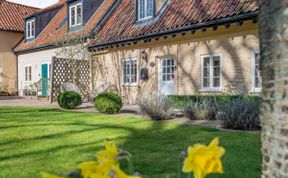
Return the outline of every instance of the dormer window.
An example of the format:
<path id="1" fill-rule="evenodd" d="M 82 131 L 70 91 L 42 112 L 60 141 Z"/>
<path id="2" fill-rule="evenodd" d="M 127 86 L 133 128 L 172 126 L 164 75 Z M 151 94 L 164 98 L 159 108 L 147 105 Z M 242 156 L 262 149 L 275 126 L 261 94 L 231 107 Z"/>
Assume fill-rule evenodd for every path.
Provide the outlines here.
<path id="1" fill-rule="evenodd" d="M 28 20 L 26 23 L 26 39 L 30 39 L 35 38 L 35 21 L 34 19 L 32 20 Z"/>
<path id="2" fill-rule="evenodd" d="M 138 19 L 139 21 L 148 19 L 153 17 L 154 11 L 154 0 L 138 0 Z"/>
<path id="3" fill-rule="evenodd" d="M 70 21 L 69 25 L 70 27 L 74 27 L 82 24 L 82 4 L 80 3 L 73 5 L 70 6 L 69 11 L 69 18 L 70 16 L 69 23 Z"/>

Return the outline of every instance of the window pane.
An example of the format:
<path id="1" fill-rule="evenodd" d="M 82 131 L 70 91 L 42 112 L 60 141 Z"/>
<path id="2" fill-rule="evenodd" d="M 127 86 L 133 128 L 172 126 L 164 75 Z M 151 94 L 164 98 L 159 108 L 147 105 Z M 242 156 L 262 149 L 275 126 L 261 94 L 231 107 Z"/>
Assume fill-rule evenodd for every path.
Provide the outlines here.
<path id="1" fill-rule="evenodd" d="M 82 22 L 82 5 L 78 5 L 77 8 L 77 24 L 81 24 Z"/>
<path id="2" fill-rule="evenodd" d="M 210 78 L 204 78 L 203 85 L 204 88 L 206 88 L 210 87 Z"/>
<path id="3" fill-rule="evenodd" d="M 262 86 L 262 79 L 260 65 L 260 56 L 257 52 L 255 55 L 255 88 L 261 88 Z"/>
<path id="4" fill-rule="evenodd" d="M 70 16 L 71 14 L 71 24 L 72 26 L 76 24 L 75 20 L 75 16 L 76 12 L 75 11 L 75 7 L 72 7 L 71 10 L 70 14 L 71 12 Z"/>
<path id="5" fill-rule="evenodd" d="M 28 76 L 28 69 L 29 68 L 25 67 L 25 81 L 29 80 L 28 79 L 27 74 Z"/>
<path id="6" fill-rule="evenodd" d="M 145 0 L 139 0 L 139 18 L 141 19 L 145 18 Z"/>
<path id="7" fill-rule="evenodd" d="M 214 76 L 215 77 L 220 77 L 220 67 L 214 67 L 214 71 L 213 69 L 214 73 L 213 74 Z"/>
<path id="8" fill-rule="evenodd" d="M 167 81 L 171 81 L 172 79 L 172 78 L 171 74 L 167 74 Z"/>
<path id="9" fill-rule="evenodd" d="M 35 34 L 35 21 L 32 21 L 31 24 L 31 36 L 33 36 L 34 38 Z"/>
<path id="10" fill-rule="evenodd" d="M 203 74 L 204 77 L 209 78 L 210 78 L 210 68 L 208 67 L 204 67 Z"/>
<path id="11" fill-rule="evenodd" d="M 167 65 L 167 61 L 165 60 L 164 61 L 163 59 L 162 64 L 164 67 Z"/>
<path id="12" fill-rule="evenodd" d="M 218 56 L 214 56 L 213 59 L 213 87 L 217 88 L 220 87 L 220 71 L 221 73 L 220 66 L 220 57 Z"/>
<path id="13" fill-rule="evenodd" d="M 127 84 L 136 83 L 137 81 L 137 61 L 135 60 L 127 60 L 123 62 L 123 67 L 124 83 Z"/>
<path id="14" fill-rule="evenodd" d="M 204 60 L 204 67 L 210 67 L 210 58 L 209 57 L 205 57 Z"/>
<path id="15" fill-rule="evenodd" d="M 153 0 L 147 0 L 147 17 L 149 17 L 153 16 Z"/>
<path id="16" fill-rule="evenodd" d="M 29 66 L 29 81 L 32 81 L 32 66 Z"/>
<path id="17" fill-rule="evenodd" d="M 220 87 L 220 78 L 214 78 L 213 85 L 213 87 L 217 88 Z"/>
<path id="18" fill-rule="evenodd" d="M 163 75 L 162 76 L 162 81 L 166 81 L 166 77 L 167 79 L 166 74 L 165 74 Z"/>
<path id="19" fill-rule="evenodd" d="M 214 67 L 217 66 L 219 67 L 220 65 L 220 57 L 218 56 L 214 56 L 213 59 L 213 63 Z"/>
<path id="20" fill-rule="evenodd" d="M 170 66 L 171 64 L 171 60 L 167 60 L 167 65 Z"/>
<path id="21" fill-rule="evenodd" d="M 172 67 L 170 66 L 168 67 L 167 68 L 167 73 L 172 73 L 172 69 L 171 71 Z"/>
<path id="22" fill-rule="evenodd" d="M 31 35 L 30 36 L 31 32 L 30 34 L 31 30 L 31 23 L 29 23 L 31 22 L 27 23 L 27 37 L 30 37 Z"/>

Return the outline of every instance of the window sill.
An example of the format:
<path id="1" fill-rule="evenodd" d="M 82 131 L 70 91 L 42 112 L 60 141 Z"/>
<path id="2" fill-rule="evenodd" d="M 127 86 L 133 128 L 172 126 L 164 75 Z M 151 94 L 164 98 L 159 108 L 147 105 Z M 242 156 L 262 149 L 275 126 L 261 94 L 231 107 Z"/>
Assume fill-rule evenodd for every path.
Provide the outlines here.
<path id="1" fill-rule="evenodd" d="M 122 84 L 122 87 L 138 87 L 138 83 L 133 83 L 131 84 Z"/>
<path id="2" fill-rule="evenodd" d="M 35 37 L 31 38 L 26 38 L 25 41 L 27 43 L 32 43 L 35 39 Z"/>
<path id="3" fill-rule="evenodd" d="M 135 22 L 135 26 L 140 26 L 147 25 L 154 22 L 155 21 L 155 17 L 149 17 L 151 18 L 139 19 L 136 21 Z"/>
<path id="4" fill-rule="evenodd" d="M 138 19 L 137 22 L 141 22 L 149 20 L 153 18 L 153 16 L 148 16 L 150 17 L 141 18 L 143 19 Z"/>
<path id="5" fill-rule="evenodd" d="M 256 88 L 249 91 L 249 93 L 250 93 L 254 94 L 252 93 L 258 94 L 262 93 L 262 88 Z"/>
<path id="6" fill-rule="evenodd" d="M 199 92 L 203 92 L 212 93 L 221 93 L 222 91 L 222 89 L 210 89 L 206 88 L 208 89 L 200 89 Z"/>

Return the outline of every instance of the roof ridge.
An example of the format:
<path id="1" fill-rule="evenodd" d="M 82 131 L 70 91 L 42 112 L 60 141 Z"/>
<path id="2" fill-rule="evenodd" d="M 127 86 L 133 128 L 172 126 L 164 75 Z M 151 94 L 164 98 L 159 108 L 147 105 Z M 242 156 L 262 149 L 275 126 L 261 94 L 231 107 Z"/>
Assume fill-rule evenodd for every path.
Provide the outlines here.
<path id="1" fill-rule="evenodd" d="M 65 1 L 58 1 L 58 2 L 51 5 L 47 7 L 40 9 L 37 11 L 31 14 L 29 14 L 26 16 L 24 17 L 26 18 L 30 17 L 34 15 L 41 14 L 39 13 L 47 12 L 53 10 L 57 8 L 59 8 L 65 5 Z"/>
<path id="2" fill-rule="evenodd" d="M 29 6 L 27 5 L 14 2 L 5 0 L 0 0 L 0 4 L 3 3 L 8 3 L 17 5 L 29 8 L 38 9 L 36 10 L 40 10 L 42 9 L 37 7 L 31 6 Z"/>

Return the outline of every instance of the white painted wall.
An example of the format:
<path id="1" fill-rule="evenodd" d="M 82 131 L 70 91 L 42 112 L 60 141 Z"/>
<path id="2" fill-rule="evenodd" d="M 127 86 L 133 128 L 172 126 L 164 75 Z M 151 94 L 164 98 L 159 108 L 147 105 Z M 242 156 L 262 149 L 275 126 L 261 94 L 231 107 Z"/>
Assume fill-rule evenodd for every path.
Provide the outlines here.
<path id="1" fill-rule="evenodd" d="M 56 54 L 57 49 L 49 49 L 51 50 L 46 50 L 24 54 L 18 55 L 18 91 L 20 96 L 23 96 L 23 91 L 25 88 L 25 86 L 28 86 L 34 83 L 39 81 L 41 78 L 41 66 L 44 62 L 45 63 L 51 64 L 52 59 Z M 32 81 L 30 82 L 26 82 L 25 79 L 25 66 L 28 66 L 26 65 L 31 65 L 32 67 Z"/>

